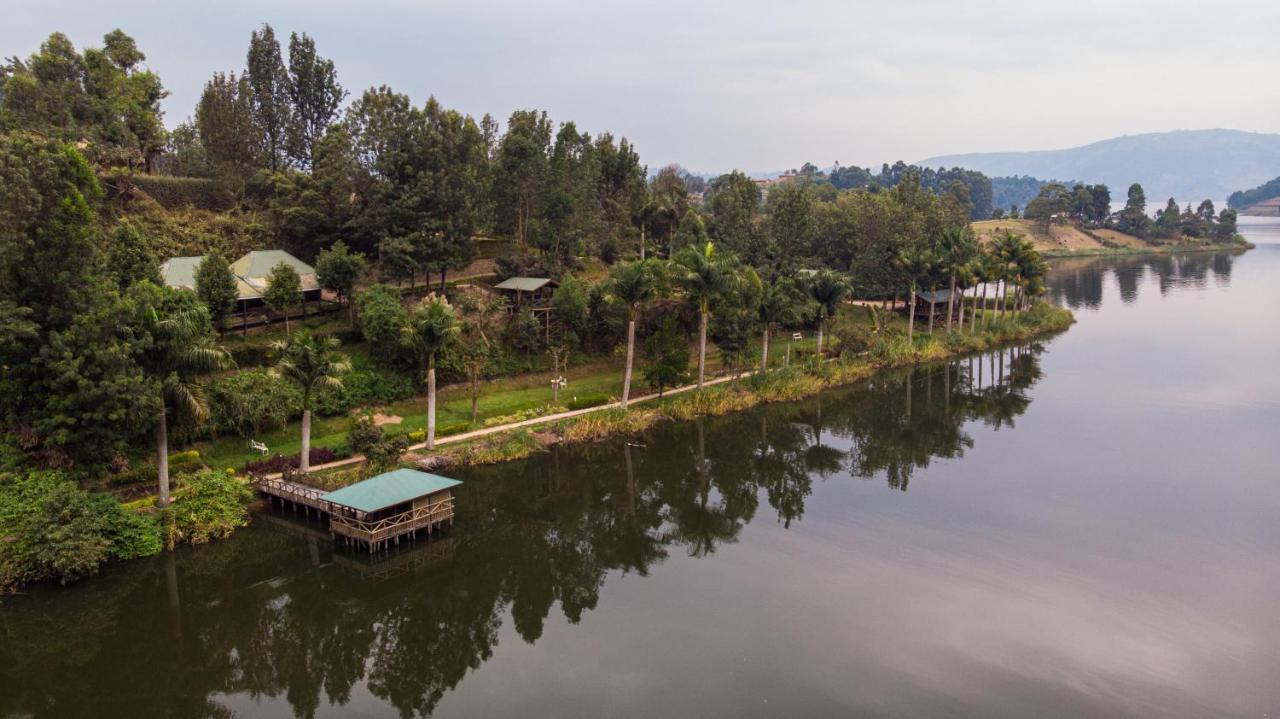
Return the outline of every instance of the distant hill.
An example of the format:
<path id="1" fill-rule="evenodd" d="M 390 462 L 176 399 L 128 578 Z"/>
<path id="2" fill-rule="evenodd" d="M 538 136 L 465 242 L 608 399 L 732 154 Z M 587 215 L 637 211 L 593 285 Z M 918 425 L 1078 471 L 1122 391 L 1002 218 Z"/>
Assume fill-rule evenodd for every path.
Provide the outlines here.
<path id="1" fill-rule="evenodd" d="M 916 164 L 931 167 L 962 167 L 980 171 L 992 177 L 1029 176 L 1038 178 L 1071 177 L 1081 182 L 1108 184 L 1112 189 L 1113 197 L 1122 198 L 1127 187 L 1135 181 L 1143 185 L 1149 203 L 1161 203 L 1172 195 L 1183 204 L 1208 199 L 1220 201 L 1241 188 L 1254 187 L 1276 176 L 1280 169 L 1280 134 L 1267 134 L 1221 129 L 1206 130 L 1183 130 L 1118 137 L 1070 149 L 1023 152 L 976 153 L 931 157 Z"/>
<path id="2" fill-rule="evenodd" d="M 1233 192 L 1228 198 L 1228 206 L 1238 210 L 1247 215 L 1262 215 L 1273 216 L 1277 214 L 1277 208 L 1280 208 L 1280 176 L 1252 189 Z"/>

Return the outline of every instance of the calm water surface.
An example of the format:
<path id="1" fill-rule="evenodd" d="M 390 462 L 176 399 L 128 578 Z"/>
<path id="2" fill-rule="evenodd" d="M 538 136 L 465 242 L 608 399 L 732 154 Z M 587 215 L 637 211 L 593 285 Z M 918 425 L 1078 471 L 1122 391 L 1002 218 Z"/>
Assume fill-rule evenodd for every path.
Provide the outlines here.
<path id="1" fill-rule="evenodd" d="M 67 590 L 44 589 L 0 604 L 0 715 L 49 717 L 626 716 L 1275 716 L 1280 706 L 1280 372 L 1279 244 L 1243 254 L 1071 261 L 1053 271 L 1053 298 L 1077 310 L 1078 325 L 1056 339 L 945 365 L 895 373 L 816 399 L 693 424 L 666 424 L 631 446 L 621 442 L 557 450 L 528 462 L 464 470 L 458 525 L 451 538 L 374 563 L 336 551 L 318 526 L 267 515 L 228 542 L 126 566 Z M 1251 221 L 1243 228 L 1255 241 L 1280 240 L 1280 223 Z"/>

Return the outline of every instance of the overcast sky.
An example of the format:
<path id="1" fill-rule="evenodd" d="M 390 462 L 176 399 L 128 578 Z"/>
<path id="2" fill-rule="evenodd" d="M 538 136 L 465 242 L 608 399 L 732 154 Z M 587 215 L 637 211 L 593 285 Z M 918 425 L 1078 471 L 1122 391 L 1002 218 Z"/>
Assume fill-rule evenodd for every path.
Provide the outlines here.
<path id="1" fill-rule="evenodd" d="M 502 120 L 515 108 L 540 108 L 593 134 L 607 130 L 631 139 L 651 168 L 675 161 L 697 171 L 786 169 L 807 162 L 869 165 L 957 152 L 1058 148 L 1133 133 L 1211 126 L 1280 133 L 1280 41 L 1280 1 L 1264 0 L 1201 2 L 1098 2 L 1087 0 L 969 2 L 900 0 L 810 2 L 524 1 L 503 2 L 408 0 L 274 0 L 198 2 L 139 0 L 0 0 L 0 54 L 26 56 L 53 30 L 62 30 L 79 46 L 99 44 L 103 34 L 118 26 L 133 36 L 171 93 L 164 106 L 170 127 L 190 115 L 203 83 L 216 70 L 241 70 L 250 30 L 268 21 L 285 40 L 290 31 L 308 32 L 338 67 L 341 82 L 353 93 L 384 83 L 422 103 L 429 95 L 476 117 L 488 112 Z"/>

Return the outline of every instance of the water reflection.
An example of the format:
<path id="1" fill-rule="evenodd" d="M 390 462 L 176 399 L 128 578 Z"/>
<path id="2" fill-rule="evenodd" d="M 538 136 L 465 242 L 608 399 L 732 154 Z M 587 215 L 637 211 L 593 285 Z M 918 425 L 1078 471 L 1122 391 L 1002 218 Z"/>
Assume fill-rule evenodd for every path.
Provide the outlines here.
<path id="1" fill-rule="evenodd" d="M 1224 286 L 1229 285 L 1233 264 L 1241 253 L 1187 253 L 1129 257 L 1095 257 L 1054 260 L 1046 277 L 1050 297 L 1056 302 L 1072 309 L 1097 309 L 1102 305 L 1104 288 L 1110 279 L 1114 278 L 1123 304 L 1131 304 L 1137 301 L 1144 277 L 1151 275 L 1162 296 L 1177 287 L 1204 288 L 1210 279 Z"/>
<path id="2" fill-rule="evenodd" d="M 786 527 L 802 521 L 815 482 L 864 479 L 906 492 L 915 473 L 936 458 L 958 457 L 975 444 L 966 428 L 976 421 L 996 428 L 1010 426 L 1031 402 L 1028 391 L 1040 378 L 1039 345 L 1028 345 L 933 366 L 879 375 L 860 387 L 799 403 L 763 407 L 748 413 L 685 424 L 668 423 L 639 439 L 557 449 L 534 460 L 461 472 L 458 527 L 450 538 L 370 561 L 335 550 L 321 526 L 270 514 L 231 541 L 129 566 L 78 587 L 9 602 L 0 613 L 0 714 L 40 716 L 225 716 L 257 714 L 267 703 L 308 718 L 331 706 L 371 714 L 428 715 L 466 676 L 492 657 L 506 617 L 524 642 L 538 642 L 555 607 L 572 624 L 596 607 L 608 577 L 647 574 L 674 553 L 703 558 L 738 540 L 745 527 L 762 515 Z"/>

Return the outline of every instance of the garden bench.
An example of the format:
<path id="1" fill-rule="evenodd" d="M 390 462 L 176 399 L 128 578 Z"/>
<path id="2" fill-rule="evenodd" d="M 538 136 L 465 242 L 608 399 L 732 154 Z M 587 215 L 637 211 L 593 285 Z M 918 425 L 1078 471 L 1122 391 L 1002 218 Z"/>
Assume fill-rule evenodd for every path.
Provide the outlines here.
<path id="1" fill-rule="evenodd" d="M 256 440 L 251 440 L 250 445 L 251 449 L 260 453 L 265 456 L 269 453 L 269 449 L 266 445 Z"/>

